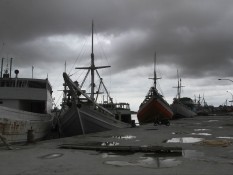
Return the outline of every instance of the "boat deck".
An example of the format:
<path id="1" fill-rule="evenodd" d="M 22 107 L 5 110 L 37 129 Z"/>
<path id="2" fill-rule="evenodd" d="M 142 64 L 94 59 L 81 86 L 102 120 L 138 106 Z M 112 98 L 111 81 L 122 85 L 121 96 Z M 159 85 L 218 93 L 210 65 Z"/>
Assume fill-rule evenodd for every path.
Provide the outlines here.
<path id="1" fill-rule="evenodd" d="M 149 124 L 133 128 L 127 128 L 98 133 L 59 139 L 49 140 L 26 145 L 12 145 L 13 150 L 9 150 L 4 146 L 0 146 L 0 156 L 2 161 L 0 163 L 1 174 L 7 175 L 12 174 L 73 174 L 169 174 L 227 174 L 232 174 L 233 166 L 233 116 L 199 116 L 192 118 L 185 118 L 177 120 L 172 120 L 170 126 L 158 125 Z"/>

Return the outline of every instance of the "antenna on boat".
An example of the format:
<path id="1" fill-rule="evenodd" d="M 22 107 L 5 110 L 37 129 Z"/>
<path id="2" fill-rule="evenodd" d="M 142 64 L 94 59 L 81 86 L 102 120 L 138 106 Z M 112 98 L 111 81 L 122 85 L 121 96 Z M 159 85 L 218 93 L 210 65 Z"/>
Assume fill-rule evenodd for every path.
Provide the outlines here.
<path id="1" fill-rule="evenodd" d="M 1 71 L 1 77 L 2 79 L 3 67 L 4 58 L 2 58 Z"/>
<path id="2" fill-rule="evenodd" d="M 16 74 L 15 79 L 15 88 L 17 86 L 17 82 L 19 71 L 20 70 L 15 70 L 15 76 Z"/>
<path id="3" fill-rule="evenodd" d="M 11 78 L 12 66 L 12 62 L 13 58 L 11 58 L 10 63 L 10 78 Z"/>
<path id="4" fill-rule="evenodd" d="M 32 66 L 32 78 L 33 80 L 33 76 L 34 66 Z"/>

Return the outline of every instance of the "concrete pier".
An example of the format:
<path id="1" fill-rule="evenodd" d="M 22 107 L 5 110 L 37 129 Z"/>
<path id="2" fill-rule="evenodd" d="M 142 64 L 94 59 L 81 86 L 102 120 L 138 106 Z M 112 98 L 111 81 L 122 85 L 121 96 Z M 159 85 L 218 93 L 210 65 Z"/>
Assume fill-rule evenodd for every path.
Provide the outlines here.
<path id="1" fill-rule="evenodd" d="M 233 168 L 233 116 L 196 116 L 198 117 L 175 120 L 172 120 L 170 126 L 159 125 L 155 126 L 152 124 L 145 125 L 133 128 L 122 129 L 74 137 L 50 140 L 24 145 L 12 145 L 13 150 L 9 150 L 3 144 L 0 148 L 0 172 L 4 175 L 21 175 L 44 174 L 48 175 L 59 174 L 102 174 L 121 174 L 145 174 L 186 174 L 184 175 L 193 174 L 232 174 Z M 111 147 L 118 148 L 116 146 L 138 148 L 147 148 L 153 146 L 164 148 L 181 148 L 179 152 L 168 151 L 168 152 L 155 152 L 131 151 L 124 151 L 85 150 L 85 146 L 89 148 L 102 147 Z M 78 148 L 64 148 L 63 145 L 74 145 Z M 84 149 L 77 149 L 81 147 Z"/>

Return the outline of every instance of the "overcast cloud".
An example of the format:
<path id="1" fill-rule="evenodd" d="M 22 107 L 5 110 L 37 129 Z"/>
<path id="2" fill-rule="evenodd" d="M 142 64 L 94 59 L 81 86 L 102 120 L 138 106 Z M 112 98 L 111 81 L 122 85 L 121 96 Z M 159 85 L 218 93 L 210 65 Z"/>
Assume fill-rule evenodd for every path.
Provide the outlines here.
<path id="1" fill-rule="evenodd" d="M 35 66 L 34 73 L 39 79 L 48 76 L 54 89 L 54 94 L 58 100 L 57 90 L 62 88 L 62 74 L 66 60 L 68 72 L 74 73 L 77 66 L 88 66 L 90 58 L 90 47 L 91 21 L 94 20 L 96 37 L 95 48 L 96 59 L 101 56 L 105 58 L 101 61 L 96 60 L 96 64 L 111 65 L 111 69 L 102 72 L 106 79 L 111 90 L 117 101 L 125 101 L 130 103 L 133 110 L 137 110 L 152 83 L 147 79 L 153 74 L 153 59 L 155 51 L 157 52 L 157 66 L 159 73 L 163 78 L 160 82 L 160 86 L 166 99 L 171 103 L 176 94 L 176 90 L 172 87 L 176 85 L 176 73 L 178 69 L 183 80 L 184 88 L 183 95 L 192 98 L 200 94 L 205 96 L 207 103 L 217 106 L 223 103 L 226 99 L 231 100 L 231 96 L 226 91 L 231 91 L 233 83 L 229 81 L 218 81 L 217 78 L 233 78 L 232 68 L 233 64 L 233 1 L 229 0 L 142 0 L 42 0 L 38 1 L 26 0 L 0 0 L 0 56 L 6 58 L 14 58 L 14 68 L 20 69 L 21 76 L 31 76 L 31 66 Z M 79 74 L 72 78 L 78 78 Z"/>

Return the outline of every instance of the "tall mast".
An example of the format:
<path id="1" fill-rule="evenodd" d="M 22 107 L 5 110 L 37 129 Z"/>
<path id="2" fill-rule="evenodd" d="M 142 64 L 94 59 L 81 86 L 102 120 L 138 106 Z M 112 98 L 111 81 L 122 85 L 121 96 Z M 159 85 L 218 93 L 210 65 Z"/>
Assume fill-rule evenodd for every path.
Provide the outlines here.
<path id="1" fill-rule="evenodd" d="M 154 62 L 154 86 L 156 90 L 156 82 L 157 78 L 156 71 L 156 53 L 155 51 Z"/>
<path id="2" fill-rule="evenodd" d="M 87 73 L 85 79 L 89 73 L 90 70 L 91 74 L 91 93 L 90 98 L 94 101 L 95 99 L 94 94 L 95 84 L 94 80 L 95 82 L 95 71 L 98 69 L 107 68 L 111 66 L 100 66 L 96 67 L 94 61 L 94 42 L 93 44 L 94 38 L 93 34 L 94 32 L 94 23 L 92 19 L 92 44 L 91 59 L 91 63 L 90 67 L 76 67 L 76 69 L 88 69 L 89 71 Z"/>
<path id="3" fill-rule="evenodd" d="M 154 77 L 153 78 L 149 78 L 149 79 L 153 79 L 154 81 L 154 87 L 156 90 L 156 81 L 157 79 L 161 79 L 162 78 L 157 78 L 156 69 L 156 53 L 155 51 L 154 62 Z"/>
<path id="4" fill-rule="evenodd" d="M 177 72 L 178 83 L 177 90 L 177 98 L 180 99 L 181 87 L 181 80 L 179 76 L 178 69 Z"/>
<path id="5" fill-rule="evenodd" d="M 173 88 L 177 88 L 177 99 L 179 100 L 181 97 L 181 88 L 186 86 L 182 86 L 181 80 L 182 81 L 180 77 L 179 78 L 179 73 L 177 69 L 177 73 L 178 85 L 179 86 Z"/>
<path id="6" fill-rule="evenodd" d="M 94 72 L 95 70 L 94 59 L 93 46 L 94 48 L 93 44 L 94 46 L 93 41 L 93 33 L 94 23 L 92 19 L 92 46 L 91 61 L 91 96 L 90 96 L 93 101 L 94 99 L 94 90 L 95 86 L 94 81 Z"/>
<path id="7" fill-rule="evenodd" d="M 181 95 L 181 79 L 178 79 L 178 99 L 180 99 Z"/>

